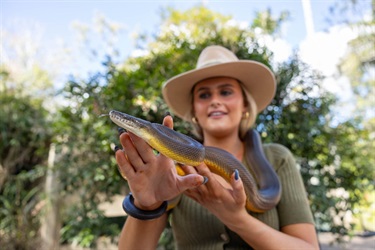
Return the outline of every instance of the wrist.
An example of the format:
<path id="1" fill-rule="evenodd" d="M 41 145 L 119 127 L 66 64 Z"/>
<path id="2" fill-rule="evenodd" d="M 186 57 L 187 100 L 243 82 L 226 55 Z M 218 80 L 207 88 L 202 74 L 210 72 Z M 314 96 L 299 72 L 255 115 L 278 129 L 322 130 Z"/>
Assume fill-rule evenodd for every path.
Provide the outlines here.
<path id="1" fill-rule="evenodd" d="M 149 210 L 154 210 L 160 207 L 163 203 L 164 202 L 158 202 L 154 204 L 149 206 L 145 206 L 139 203 L 137 199 L 133 198 L 134 200 L 134 205 L 138 208 L 142 210 L 148 211 Z"/>
<path id="2" fill-rule="evenodd" d="M 243 230 L 249 226 L 249 224 L 252 225 L 253 221 L 253 220 L 257 220 L 252 216 L 245 210 L 245 212 L 239 212 L 234 214 L 231 218 L 226 220 L 224 224 L 232 231 L 237 233 Z"/>

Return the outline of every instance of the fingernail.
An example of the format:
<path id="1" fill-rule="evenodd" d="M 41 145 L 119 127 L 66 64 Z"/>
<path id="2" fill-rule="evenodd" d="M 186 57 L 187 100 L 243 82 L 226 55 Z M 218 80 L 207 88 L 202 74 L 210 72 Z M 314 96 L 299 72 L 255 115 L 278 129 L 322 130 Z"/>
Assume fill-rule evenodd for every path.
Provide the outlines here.
<path id="1" fill-rule="evenodd" d="M 120 147 L 116 145 L 114 148 L 114 152 L 116 152 L 121 149 Z"/>
<path id="2" fill-rule="evenodd" d="M 206 184 L 208 181 L 208 177 L 204 176 L 203 177 L 204 179 L 202 185 Z"/>
<path id="3" fill-rule="evenodd" d="M 166 111 L 164 116 L 166 117 L 167 116 L 171 116 L 170 112 L 168 111 Z"/>
<path id="4" fill-rule="evenodd" d="M 123 128 L 121 127 L 118 127 L 118 134 L 120 135 L 125 132 L 127 131 Z"/>
<path id="5" fill-rule="evenodd" d="M 234 174 L 236 175 L 234 176 L 236 181 L 239 180 L 239 173 L 237 169 L 236 168 Z"/>

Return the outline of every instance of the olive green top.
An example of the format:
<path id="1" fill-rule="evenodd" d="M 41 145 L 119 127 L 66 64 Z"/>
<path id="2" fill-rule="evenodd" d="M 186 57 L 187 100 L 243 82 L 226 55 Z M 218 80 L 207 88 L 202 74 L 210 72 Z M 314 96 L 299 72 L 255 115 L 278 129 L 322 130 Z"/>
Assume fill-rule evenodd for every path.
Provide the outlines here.
<path id="1" fill-rule="evenodd" d="M 209 211 L 193 200 L 183 195 L 177 205 L 171 212 L 171 221 L 177 249 L 202 249 L 206 250 L 213 249 L 252 249 L 236 234 L 227 228 L 213 215 Z M 250 212 L 251 215 L 273 228 L 279 230 L 284 226 L 299 223 L 307 223 L 314 224 L 312 214 L 308 203 L 307 196 L 300 173 L 295 163 L 294 157 L 286 147 L 278 144 L 264 144 L 263 149 L 266 157 L 274 168 L 280 180 L 282 187 L 282 194 L 281 199 L 276 207 L 264 213 L 256 213 Z M 250 167 L 244 163 L 248 168 Z"/>

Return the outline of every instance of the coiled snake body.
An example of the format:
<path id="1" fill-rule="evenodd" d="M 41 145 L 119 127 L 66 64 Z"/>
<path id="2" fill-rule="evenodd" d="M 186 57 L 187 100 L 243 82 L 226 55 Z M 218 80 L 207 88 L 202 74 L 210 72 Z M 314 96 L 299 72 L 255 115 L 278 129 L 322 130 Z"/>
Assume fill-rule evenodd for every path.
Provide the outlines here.
<path id="1" fill-rule="evenodd" d="M 258 182 L 258 186 L 254 178 L 244 165 L 231 154 L 224 150 L 213 147 L 206 147 L 195 140 L 174 130 L 160 124 L 152 123 L 141 119 L 118 111 L 113 110 L 109 112 L 110 119 L 119 126 L 131 132 L 145 140 L 150 146 L 164 155 L 174 160 L 179 163 L 192 166 L 197 166 L 203 162 L 207 165 L 212 172 L 218 174 L 228 181 L 235 170 L 237 169 L 243 183 L 247 198 L 246 208 L 251 211 L 260 213 L 271 209 L 276 206 L 280 199 L 281 193 L 281 186 L 278 178 L 272 166 L 269 164 L 264 155 L 259 134 L 254 130 L 250 129 L 246 136 L 246 161 L 252 168 L 253 173 Z"/>

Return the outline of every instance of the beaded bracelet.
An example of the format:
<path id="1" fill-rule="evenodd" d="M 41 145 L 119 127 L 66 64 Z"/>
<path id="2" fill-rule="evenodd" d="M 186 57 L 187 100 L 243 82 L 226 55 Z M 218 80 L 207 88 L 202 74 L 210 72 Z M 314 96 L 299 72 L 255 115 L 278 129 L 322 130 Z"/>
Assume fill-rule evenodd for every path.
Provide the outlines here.
<path id="1" fill-rule="evenodd" d="M 160 207 L 154 210 L 143 210 L 136 207 L 134 203 L 134 198 L 133 196 L 130 192 L 124 199 L 122 204 L 123 208 L 123 209 L 128 215 L 141 220 L 150 220 L 155 219 L 161 216 L 166 212 L 168 204 L 167 200 L 163 202 Z"/>

